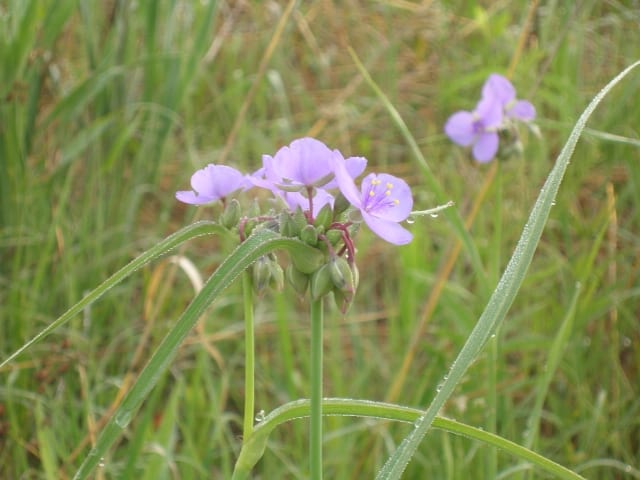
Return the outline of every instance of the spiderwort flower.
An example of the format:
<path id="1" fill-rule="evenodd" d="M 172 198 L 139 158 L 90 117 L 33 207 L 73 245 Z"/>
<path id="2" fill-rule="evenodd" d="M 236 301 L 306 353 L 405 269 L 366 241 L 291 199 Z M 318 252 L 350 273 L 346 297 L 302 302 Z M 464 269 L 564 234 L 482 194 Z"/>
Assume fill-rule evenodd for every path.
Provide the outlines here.
<path id="1" fill-rule="evenodd" d="M 499 101 L 492 97 L 484 97 L 477 105 L 473 112 L 461 111 L 454 113 L 445 124 L 445 132 L 453 142 L 464 147 L 472 146 L 472 153 L 474 158 L 481 163 L 489 162 L 497 153 L 499 142 L 498 129 L 502 126 L 503 116 L 503 108 Z"/>
<path id="2" fill-rule="evenodd" d="M 362 180 L 360 192 L 343 163 L 335 162 L 334 167 L 335 178 L 341 192 L 354 207 L 359 210 L 365 223 L 377 235 L 388 242 L 398 245 L 403 245 L 409 243 L 413 237 L 411 233 L 398 224 L 407 219 L 413 206 L 413 199 L 409 186 L 401 179 L 388 174 L 369 174 Z"/>
<path id="3" fill-rule="evenodd" d="M 226 198 L 231 194 L 239 190 L 243 190 L 252 186 L 245 175 L 230 166 L 210 164 L 205 167 L 197 171 L 192 175 L 191 180 L 192 191 L 179 191 L 175 194 L 177 199 L 184 203 L 195 205 L 201 205 L 220 200 L 224 203 Z"/>
<path id="4" fill-rule="evenodd" d="M 281 197 L 293 211 L 299 206 L 306 210 L 312 209 L 312 216 L 326 204 L 333 204 L 333 196 L 325 190 L 338 186 L 333 179 L 333 163 L 339 163 L 344 164 L 346 169 L 353 178 L 360 175 L 366 167 L 366 160 L 362 157 L 350 157 L 346 159 L 338 150 L 332 150 L 319 140 L 309 137 L 305 137 L 293 141 L 290 145 L 280 148 L 273 157 L 269 155 L 263 155 L 263 166 L 249 178 L 254 185 L 271 190 L 276 195 Z"/>
<path id="5" fill-rule="evenodd" d="M 491 74 L 483 85 L 481 99 L 473 112 L 462 111 L 454 113 L 445 124 L 445 132 L 453 142 L 465 147 L 472 146 L 472 155 L 480 163 L 490 162 L 496 154 L 499 146 L 499 137 L 498 132 L 509 127 L 513 120 L 528 122 L 535 118 L 535 109 L 529 101 L 517 99 L 515 88 L 507 78 L 498 74 Z"/>

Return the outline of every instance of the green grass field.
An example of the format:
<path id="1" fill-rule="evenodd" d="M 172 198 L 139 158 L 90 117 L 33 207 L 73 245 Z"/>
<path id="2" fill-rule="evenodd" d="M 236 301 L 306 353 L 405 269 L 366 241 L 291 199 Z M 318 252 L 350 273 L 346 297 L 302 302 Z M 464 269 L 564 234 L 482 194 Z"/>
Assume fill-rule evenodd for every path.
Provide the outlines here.
<path id="1" fill-rule="evenodd" d="M 312 135 L 348 155 L 366 156 L 370 171 L 388 171 L 409 181 L 419 210 L 438 204 L 423 168 L 383 103 L 361 74 L 348 50 L 352 48 L 406 123 L 438 183 L 467 223 L 478 263 L 444 216 L 420 218 L 410 227 L 416 238 L 408 247 L 392 247 L 363 229 L 358 238 L 359 291 L 346 317 L 328 302 L 325 321 L 325 395 L 384 401 L 425 409 L 485 306 L 513 250 L 538 193 L 578 116 L 598 91 L 622 69 L 640 58 L 640 4 L 635 1 L 352 1 L 264 2 L 252 1 L 0 0 L 0 360 L 9 356 L 120 267 L 168 235 L 199 218 L 216 218 L 216 207 L 191 207 L 175 201 L 174 192 L 188 188 L 191 173 L 213 161 L 251 171 L 261 166 L 261 157 L 301 136 Z M 640 71 L 635 70 L 617 86 L 596 111 L 575 152 L 525 282 L 502 327 L 456 389 L 441 414 L 520 443 L 590 479 L 640 479 Z M 186 275 L 165 255 L 118 285 L 98 302 L 0 370 L 0 479 L 71 479 L 118 402 L 195 293 Z M 230 478 L 241 444 L 244 379 L 242 290 L 236 283 L 206 313 L 109 455 L 102 459 L 94 478 L 181 479 Z M 263 296 L 256 305 L 256 409 L 268 412 L 288 401 L 308 397 L 309 325 L 307 304 L 289 289 Z M 454 111 L 473 108 L 484 79 L 493 71 L 510 76 L 521 97 L 536 105 L 541 136 L 525 135 L 523 156 L 480 166 L 443 134 L 443 124 Z M 426 436 L 403 479 L 550 478 L 512 457 L 476 441 L 435 429 Z M 412 425 L 330 416 L 325 420 L 324 471 L 326 479 L 372 478 L 411 429 Z M 275 429 L 254 479 L 306 479 L 308 420 L 295 420 Z M 194 239 L 177 251 L 207 277 L 230 252 L 224 240 Z"/>

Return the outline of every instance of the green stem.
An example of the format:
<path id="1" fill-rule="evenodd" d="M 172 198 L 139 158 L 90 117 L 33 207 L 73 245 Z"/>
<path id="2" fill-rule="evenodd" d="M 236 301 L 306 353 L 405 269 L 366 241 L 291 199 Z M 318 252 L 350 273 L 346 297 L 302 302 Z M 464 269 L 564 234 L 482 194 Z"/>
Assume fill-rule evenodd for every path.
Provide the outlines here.
<path id="1" fill-rule="evenodd" d="M 322 298 L 311 302 L 311 367 L 310 380 L 311 384 L 310 401 L 310 471 L 312 480 L 322 480 L 322 391 L 323 387 L 322 370 L 323 340 L 323 307 Z"/>
<path id="2" fill-rule="evenodd" d="M 243 443 L 247 440 L 253 431 L 254 417 L 255 391 L 254 385 L 255 373 L 255 339 L 253 297 L 253 293 L 251 277 L 249 272 L 245 271 L 242 277 L 243 300 L 244 306 L 245 332 L 245 397 L 243 427 Z"/>
<path id="3" fill-rule="evenodd" d="M 497 385 L 499 358 L 499 327 L 489 342 L 487 393 L 488 413 L 486 421 L 485 428 L 489 431 L 497 434 L 498 402 L 497 389 Z M 492 284 L 496 285 L 499 280 L 501 268 L 501 253 L 502 231 L 503 214 L 502 203 L 503 189 L 502 166 L 499 160 L 497 167 L 497 171 L 495 184 L 495 214 L 494 218 L 493 253 L 493 263 L 490 276 Z M 496 478 L 498 467 L 497 449 L 492 449 L 487 453 L 486 462 L 486 478 Z"/>

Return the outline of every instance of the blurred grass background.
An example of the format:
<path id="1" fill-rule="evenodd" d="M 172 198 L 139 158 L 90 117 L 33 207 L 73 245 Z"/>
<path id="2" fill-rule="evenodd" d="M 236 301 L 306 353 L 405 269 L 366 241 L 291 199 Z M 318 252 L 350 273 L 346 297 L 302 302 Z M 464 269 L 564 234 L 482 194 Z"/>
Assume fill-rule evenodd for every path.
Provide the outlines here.
<path id="1" fill-rule="evenodd" d="M 417 239 L 405 248 L 390 247 L 363 230 L 358 242 L 362 286 L 346 319 L 333 308 L 326 322 L 325 395 L 393 401 L 425 407 L 479 315 L 520 234 L 529 209 L 580 111 L 608 80 L 640 55 L 640 3 L 634 0 L 509 2 L 404 0 L 277 2 L 240 1 L 2 0 L 0 6 L 0 353 L 5 358 L 133 256 L 196 218 L 196 209 L 175 202 L 174 191 L 186 188 L 193 171 L 210 162 L 227 163 L 249 171 L 259 167 L 262 156 L 307 133 L 348 154 L 367 156 L 370 169 L 402 175 L 413 185 L 418 209 L 435 204 L 409 148 L 382 104 L 362 78 L 347 50 L 351 47 L 404 118 L 443 188 L 465 218 L 478 207 L 470 232 L 483 262 L 480 271 L 463 250 L 448 276 L 442 273 L 458 239 L 443 218 L 420 220 L 411 227 Z M 530 439 L 533 449 L 593 479 L 640 478 L 640 323 L 639 106 L 640 75 L 633 73 L 603 102 L 577 150 L 524 287 L 489 353 L 476 363 L 443 414 L 524 443 L 533 426 L 527 421 L 538 397 L 544 399 L 537 437 Z M 113 405 L 193 294 L 188 279 L 164 258 L 120 285 L 90 309 L 0 372 L 0 478 L 70 479 Z M 228 478 L 239 449 L 243 395 L 243 339 L 239 288 L 232 288 L 203 320 L 95 478 Z M 495 166 L 479 166 L 444 137 L 441 126 L 453 111 L 473 108 L 488 73 L 507 74 L 511 63 L 517 93 L 537 106 L 542 138 L 526 137 L 523 157 Z M 258 303 L 257 408 L 268 411 L 289 400 L 307 396 L 308 326 L 304 304 L 289 291 L 266 297 Z M 326 478 L 371 478 L 410 427 L 331 417 L 326 420 Z M 430 434 L 403 478 L 480 478 L 493 460 L 503 479 L 522 469 L 515 460 L 472 441 L 435 431 Z M 305 478 L 307 422 L 298 420 L 276 431 L 255 478 Z M 182 251 L 206 276 L 228 252 L 223 244 L 208 240 L 191 243 Z M 547 391 L 540 385 L 553 343 L 571 305 L 578 281 L 582 285 L 557 367 Z M 405 378 L 400 371 L 411 340 L 420 339 Z M 521 51 L 516 47 L 531 10 L 533 20 Z M 432 312 L 428 308 L 428 297 L 441 284 Z"/>

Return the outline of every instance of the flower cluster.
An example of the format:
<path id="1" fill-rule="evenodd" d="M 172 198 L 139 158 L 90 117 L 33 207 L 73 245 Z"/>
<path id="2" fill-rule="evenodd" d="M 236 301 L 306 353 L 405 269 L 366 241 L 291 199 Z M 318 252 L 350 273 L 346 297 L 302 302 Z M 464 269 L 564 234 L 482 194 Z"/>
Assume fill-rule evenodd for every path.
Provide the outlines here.
<path id="1" fill-rule="evenodd" d="M 516 99 L 516 90 L 508 79 L 498 74 L 491 74 L 483 85 L 481 98 L 474 111 L 460 111 L 453 114 L 446 123 L 444 128 L 446 135 L 455 143 L 465 147 L 472 146 L 472 156 L 479 162 L 484 163 L 491 161 L 499 150 L 499 131 L 510 129 L 515 121 L 531 122 L 535 117 L 535 108 L 529 101 Z"/>
<path id="2" fill-rule="evenodd" d="M 319 268 L 311 272 L 296 268 L 295 261 L 287 270 L 287 277 L 300 293 L 310 289 L 312 297 L 319 298 L 332 291 L 341 308 L 346 309 L 354 294 L 358 278 L 352 237 L 362 221 L 377 235 L 394 245 L 403 245 L 412 241 L 412 234 L 399 224 L 408 218 L 413 206 L 411 190 L 404 180 L 388 174 L 367 174 L 358 189 L 354 180 L 364 172 L 368 161 L 362 157 L 345 157 L 337 150 L 332 150 L 319 140 L 307 137 L 296 140 L 276 152 L 274 156 L 266 155 L 262 156 L 262 167 L 252 174 L 246 175 L 231 167 L 211 164 L 193 174 L 191 181 L 192 191 L 178 191 L 175 198 L 185 203 L 199 205 L 219 201 L 225 206 L 219 222 L 228 228 L 237 228 L 242 241 L 257 225 L 265 225 L 288 237 L 296 237 L 326 253 L 326 262 Z M 253 211 L 245 216 L 241 214 L 238 200 L 228 198 L 235 193 L 251 188 L 265 189 L 273 193 L 277 206 L 264 211 L 254 206 Z M 254 265 L 254 283 L 258 286 L 281 284 L 282 272 L 275 257 L 266 257 Z"/>

